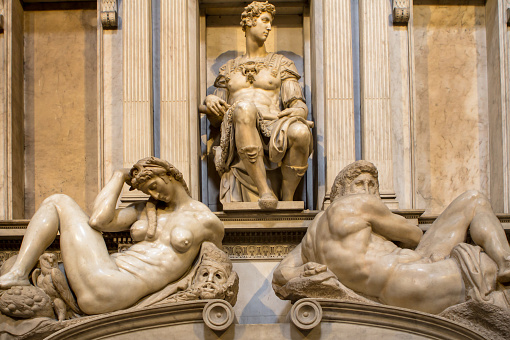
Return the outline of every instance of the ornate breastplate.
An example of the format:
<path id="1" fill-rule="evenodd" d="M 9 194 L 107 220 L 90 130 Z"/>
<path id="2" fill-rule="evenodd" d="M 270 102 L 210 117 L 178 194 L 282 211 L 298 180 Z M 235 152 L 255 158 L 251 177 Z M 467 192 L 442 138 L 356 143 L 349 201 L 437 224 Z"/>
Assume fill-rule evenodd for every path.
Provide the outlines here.
<path id="1" fill-rule="evenodd" d="M 263 69 L 269 69 L 271 75 L 277 79 L 280 62 L 283 56 L 273 53 L 269 53 L 266 57 L 249 60 L 240 57 L 229 61 L 227 64 L 227 68 L 225 76 L 225 80 L 228 84 L 232 73 L 239 72 L 245 76 L 247 81 L 252 85 L 255 80 L 255 76 Z"/>

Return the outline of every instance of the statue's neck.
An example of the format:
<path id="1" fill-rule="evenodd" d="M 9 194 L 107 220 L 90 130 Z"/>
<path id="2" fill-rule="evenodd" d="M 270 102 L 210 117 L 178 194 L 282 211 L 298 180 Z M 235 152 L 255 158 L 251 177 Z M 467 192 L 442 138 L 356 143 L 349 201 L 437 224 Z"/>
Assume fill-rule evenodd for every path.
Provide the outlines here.
<path id="1" fill-rule="evenodd" d="M 247 38 L 246 41 L 246 57 L 249 58 L 265 57 L 268 54 L 264 43 L 260 44 L 257 42 L 251 39 Z"/>

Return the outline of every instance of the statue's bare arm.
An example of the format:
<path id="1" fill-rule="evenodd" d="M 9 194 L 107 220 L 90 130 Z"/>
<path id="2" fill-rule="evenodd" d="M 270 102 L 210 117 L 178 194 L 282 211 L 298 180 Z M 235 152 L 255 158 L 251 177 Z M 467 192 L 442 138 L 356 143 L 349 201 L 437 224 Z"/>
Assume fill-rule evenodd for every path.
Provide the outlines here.
<path id="1" fill-rule="evenodd" d="M 96 198 L 94 202 L 94 206 L 92 214 L 89 220 L 89 225 L 93 228 L 99 231 L 119 231 L 128 230 L 133 223 L 138 219 L 143 209 L 144 203 L 132 205 L 122 209 L 115 209 L 117 201 L 124 183 L 129 176 L 127 169 L 122 169 L 114 172 L 114 173 L 111 179 L 101 191 Z"/>
<path id="2" fill-rule="evenodd" d="M 371 195 L 361 195 L 364 204 L 360 204 L 360 214 L 366 221 L 370 223 L 373 231 L 378 234 L 392 241 L 396 241 L 401 242 L 401 245 L 405 247 L 416 247 L 420 241 L 423 234 L 422 230 L 416 226 L 410 223 L 403 217 L 399 215 L 393 214 L 379 198 Z"/>
<path id="3" fill-rule="evenodd" d="M 296 117 L 300 117 L 304 119 L 307 119 L 308 113 L 308 108 L 305 103 L 301 100 L 298 99 L 291 102 L 286 109 L 285 109 L 278 114 L 278 118 L 284 117 L 285 116 Z"/>
<path id="4" fill-rule="evenodd" d="M 304 265 L 302 257 L 302 245 L 301 243 L 293 249 L 280 263 L 273 273 L 273 283 L 282 286 L 287 282 L 293 278 L 300 276 L 303 271 L 303 265 Z"/>

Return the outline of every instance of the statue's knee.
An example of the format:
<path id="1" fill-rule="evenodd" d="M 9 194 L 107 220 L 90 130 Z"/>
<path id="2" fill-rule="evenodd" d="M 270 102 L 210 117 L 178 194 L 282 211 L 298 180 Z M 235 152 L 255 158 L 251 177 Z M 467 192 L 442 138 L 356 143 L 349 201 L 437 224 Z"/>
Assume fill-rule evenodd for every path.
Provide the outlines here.
<path id="1" fill-rule="evenodd" d="M 70 197 L 64 194 L 53 194 L 45 199 L 43 202 L 43 204 L 57 204 L 62 203 L 69 200 L 73 200 Z"/>
<path id="2" fill-rule="evenodd" d="M 251 124 L 256 122 L 257 114 L 258 111 L 256 107 L 253 103 L 246 101 L 242 101 L 237 103 L 236 107 L 233 113 L 233 119 L 235 123 L 246 124 Z"/>
<path id="3" fill-rule="evenodd" d="M 462 194 L 463 199 L 465 199 L 469 200 L 469 202 L 473 204 L 477 207 L 479 206 L 483 206 L 490 207 L 490 203 L 487 197 L 482 193 L 476 190 L 469 190 Z"/>
<path id="4" fill-rule="evenodd" d="M 306 147 L 308 148 L 310 141 L 311 136 L 309 128 L 304 124 L 302 123 L 295 123 L 290 126 L 290 127 L 288 131 L 288 138 L 292 145 L 294 145 L 302 147 Z"/>

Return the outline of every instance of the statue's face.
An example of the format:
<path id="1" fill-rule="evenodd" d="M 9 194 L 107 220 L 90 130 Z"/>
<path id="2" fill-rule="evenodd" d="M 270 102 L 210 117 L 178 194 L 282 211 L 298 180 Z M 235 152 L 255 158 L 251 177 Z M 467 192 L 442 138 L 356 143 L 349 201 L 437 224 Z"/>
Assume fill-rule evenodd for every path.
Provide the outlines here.
<path id="1" fill-rule="evenodd" d="M 350 183 L 349 188 L 349 194 L 370 194 L 374 195 L 377 194 L 377 180 L 369 173 L 363 173 L 358 176 Z"/>
<path id="2" fill-rule="evenodd" d="M 194 282 L 194 286 L 199 290 L 201 299 L 210 299 L 217 298 L 225 292 L 225 285 L 228 279 L 227 275 L 224 271 L 212 266 L 205 265 L 201 265 L 198 270 Z"/>
<path id="3" fill-rule="evenodd" d="M 148 180 L 139 187 L 141 191 L 157 200 L 169 203 L 174 196 L 175 192 L 175 181 L 172 177 L 165 174 L 161 174 L 163 175 L 156 176 Z"/>
<path id="4" fill-rule="evenodd" d="M 255 40 L 261 42 L 265 42 L 271 30 L 272 20 L 273 20 L 271 14 L 267 12 L 262 12 L 260 16 L 255 19 L 254 26 L 248 27 L 246 29 L 247 34 L 251 35 Z"/>

